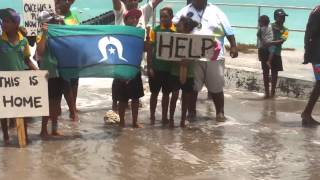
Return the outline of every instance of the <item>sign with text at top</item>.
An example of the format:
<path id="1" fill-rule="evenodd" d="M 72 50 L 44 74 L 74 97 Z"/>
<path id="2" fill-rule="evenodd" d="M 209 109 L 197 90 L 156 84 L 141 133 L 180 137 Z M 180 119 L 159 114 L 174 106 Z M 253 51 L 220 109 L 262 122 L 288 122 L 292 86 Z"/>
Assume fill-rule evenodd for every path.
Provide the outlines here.
<path id="1" fill-rule="evenodd" d="M 211 59 L 214 55 L 214 50 L 216 42 L 214 36 L 203 35 L 183 34 L 179 33 L 161 32 L 156 32 L 156 43 L 157 41 L 156 47 L 157 47 L 156 51 L 156 55 L 157 59 L 172 61 L 180 61 L 183 59 L 197 60 L 201 58 L 206 58 Z"/>
<path id="2" fill-rule="evenodd" d="M 42 71 L 39 70 L 35 71 L 0 71 L 0 118 L 7 118 L 26 117 L 49 116 L 48 90 L 48 82 L 46 76 L 48 71 Z"/>
<path id="3" fill-rule="evenodd" d="M 36 36 L 40 30 L 40 24 L 37 19 L 38 19 L 38 14 L 43 11 L 45 10 L 49 10 L 51 9 L 54 13 L 55 11 L 55 4 L 54 0 L 23 0 L 23 16 L 24 22 L 23 26 L 27 29 L 28 33 L 28 36 Z"/>

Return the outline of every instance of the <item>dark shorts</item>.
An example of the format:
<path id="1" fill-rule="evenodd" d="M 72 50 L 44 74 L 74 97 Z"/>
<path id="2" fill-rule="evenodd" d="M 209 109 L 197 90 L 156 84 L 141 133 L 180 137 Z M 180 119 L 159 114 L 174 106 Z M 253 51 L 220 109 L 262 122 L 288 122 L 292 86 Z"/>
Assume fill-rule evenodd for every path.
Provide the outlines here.
<path id="1" fill-rule="evenodd" d="M 194 80 L 193 78 L 187 78 L 186 82 L 183 84 L 180 83 L 180 80 L 178 76 L 175 76 L 171 75 L 170 78 L 170 84 L 172 85 L 170 85 L 172 89 L 172 91 L 176 91 L 181 89 L 182 91 L 189 92 L 193 92 L 193 88 Z"/>
<path id="2" fill-rule="evenodd" d="M 122 80 L 118 79 L 114 79 L 112 87 L 113 99 L 121 102 L 125 102 L 131 99 L 133 100 L 138 99 L 144 96 L 143 84 L 142 81 L 141 77 L 141 73 L 138 73 L 135 78 L 129 81 L 129 82 Z"/>
<path id="3" fill-rule="evenodd" d="M 162 90 L 162 92 L 165 93 L 170 93 L 171 91 L 169 80 L 170 74 L 169 72 L 161 71 L 154 71 L 154 75 L 153 77 L 149 77 L 149 85 L 151 93 L 159 93 L 160 91 L 161 88 Z"/>
<path id="4" fill-rule="evenodd" d="M 263 71 L 269 71 L 269 68 L 267 64 L 266 63 L 268 59 L 269 55 L 269 50 L 267 49 L 259 49 L 258 52 L 259 61 L 261 61 L 261 66 Z M 278 55 L 274 55 L 272 60 L 271 67 L 271 71 L 283 71 L 282 58 L 282 57 Z"/>
<path id="5" fill-rule="evenodd" d="M 49 110 L 50 116 L 58 116 L 60 112 L 60 103 L 62 98 L 65 80 L 61 78 L 49 78 L 48 82 L 48 86 L 49 104 Z"/>

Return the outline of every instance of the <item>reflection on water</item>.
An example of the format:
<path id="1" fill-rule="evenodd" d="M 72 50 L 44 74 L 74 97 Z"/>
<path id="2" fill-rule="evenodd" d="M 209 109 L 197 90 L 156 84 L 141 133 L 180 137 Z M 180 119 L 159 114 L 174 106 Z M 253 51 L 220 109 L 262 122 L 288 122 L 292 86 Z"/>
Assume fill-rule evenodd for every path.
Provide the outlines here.
<path id="1" fill-rule="evenodd" d="M 81 123 L 71 123 L 68 119 L 68 112 L 63 112 L 61 119 L 61 128 L 67 136 L 45 140 L 41 140 L 38 135 L 41 123 L 35 120 L 30 126 L 32 144 L 23 150 L 14 146 L 4 147 L 1 139 L 0 156 L 0 179 L 30 179 L 34 180 L 51 179 L 135 179 L 143 180 L 148 179 L 164 180 L 169 179 L 187 180 L 192 179 L 283 179 L 320 179 L 320 131 L 315 128 L 302 129 L 298 113 L 305 102 L 288 99 L 281 99 L 262 101 L 258 95 L 233 91 L 227 92 L 226 105 L 226 114 L 229 120 L 221 124 L 215 121 L 215 114 L 212 101 L 207 100 L 206 93 L 201 94 L 198 106 L 198 120 L 189 124 L 188 128 L 183 129 L 179 128 L 171 129 L 160 126 L 160 120 L 156 121 L 156 127 L 149 126 L 148 107 L 148 97 L 143 98 L 144 107 L 140 110 L 140 121 L 144 123 L 145 127 L 141 129 L 126 128 L 122 129 L 115 126 L 108 126 L 103 124 L 103 116 L 110 103 L 109 99 L 100 100 L 107 96 L 103 87 L 95 89 L 88 87 L 89 91 L 81 92 L 79 98 Z M 10 131 L 12 139 L 16 143 L 15 130 Z M 85 103 L 85 99 L 91 99 L 90 104 Z M 176 119 L 180 119 L 178 111 Z M 128 112 L 128 119 L 131 111 Z"/>

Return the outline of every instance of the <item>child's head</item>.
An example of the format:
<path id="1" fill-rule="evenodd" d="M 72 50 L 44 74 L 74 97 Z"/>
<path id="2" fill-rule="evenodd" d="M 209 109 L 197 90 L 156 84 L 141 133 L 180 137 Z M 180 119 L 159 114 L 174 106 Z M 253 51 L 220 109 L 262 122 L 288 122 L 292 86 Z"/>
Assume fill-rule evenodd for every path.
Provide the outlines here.
<path id="1" fill-rule="evenodd" d="M 179 21 L 176 25 L 177 32 L 182 33 L 190 33 L 192 32 L 194 28 L 198 26 L 198 22 L 197 22 L 193 20 L 189 17 L 182 16 Z"/>
<path id="2" fill-rule="evenodd" d="M 260 15 L 258 22 L 260 27 L 267 26 L 269 25 L 270 21 L 269 17 L 266 15 L 262 15 L 261 17 Z"/>
<path id="3" fill-rule="evenodd" d="M 135 9 L 138 8 L 138 3 L 142 1 L 143 0 L 122 0 L 125 5 L 127 10 Z"/>
<path id="4" fill-rule="evenodd" d="M 0 12 L 0 17 L 2 21 L 1 26 L 3 32 L 8 33 L 14 32 L 18 32 L 19 28 L 20 21 L 20 17 L 16 12 L 16 11 L 10 8 L 6 8 L 8 9 L 1 9 Z"/>
<path id="5" fill-rule="evenodd" d="M 165 26 L 166 28 L 170 28 L 170 27 L 172 23 L 173 16 L 173 12 L 172 8 L 168 7 L 165 7 L 161 9 L 160 12 L 160 21 L 161 25 Z"/>
<path id="6" fill-rule="evenodd" d="M 142 13 L 139 9 L 132 9 L 128 11 L 124 14 L 124 21 L 125 25 L 130 26 L 137 26 L 137 25 L 139 22 L 139 18 L 141 17 Z"/>
<path id="7" fill-rule="evenodd" d="M 277 22 L 275 23 L 282 24 L 285 22 L 285 17 L 288 16 L 283 9 L 278 9 L 274 11 L 274 20 Z"/>

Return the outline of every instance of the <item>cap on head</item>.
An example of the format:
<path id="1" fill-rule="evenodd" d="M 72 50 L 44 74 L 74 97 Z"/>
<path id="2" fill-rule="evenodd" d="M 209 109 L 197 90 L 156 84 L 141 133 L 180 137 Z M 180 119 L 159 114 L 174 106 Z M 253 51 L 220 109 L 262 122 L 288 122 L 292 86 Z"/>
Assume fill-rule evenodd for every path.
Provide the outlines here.
<path id="1" fill-rule="evenodd" d="M 54 15 L 51 13 L 47 11 L 42 11 L 38 14 L 38 18 L 37 20 L 42 23 L 47 23 L 51 20 L 52 20 Z"/>
<path id="2" fill-rule="evenodd" d="M 20 17 L 18 13 L 13 9 L 9 8 L 5 8 L 7 9 L 0 9 L 0 18 L 2 19 L 6 18 L 10 18 L 11 20 L 17 24 L 20 24 Z"/>
<path id="3" fill-rule="evenodd" d="M 276 9 L 274 12 L 274 17 L 283 16 L 288 16 L 288 13 L 287 15 L 283 9 Z"/>
<path id="4" fill-rule="evenodd" d="M 141 17 L 142 13 L 139 9 L 132 9 L 130 10 L 125 13 L 124 14 L 124 19 L 128 19 L 126 18 L 133 16 L 139 19 Z"/>

